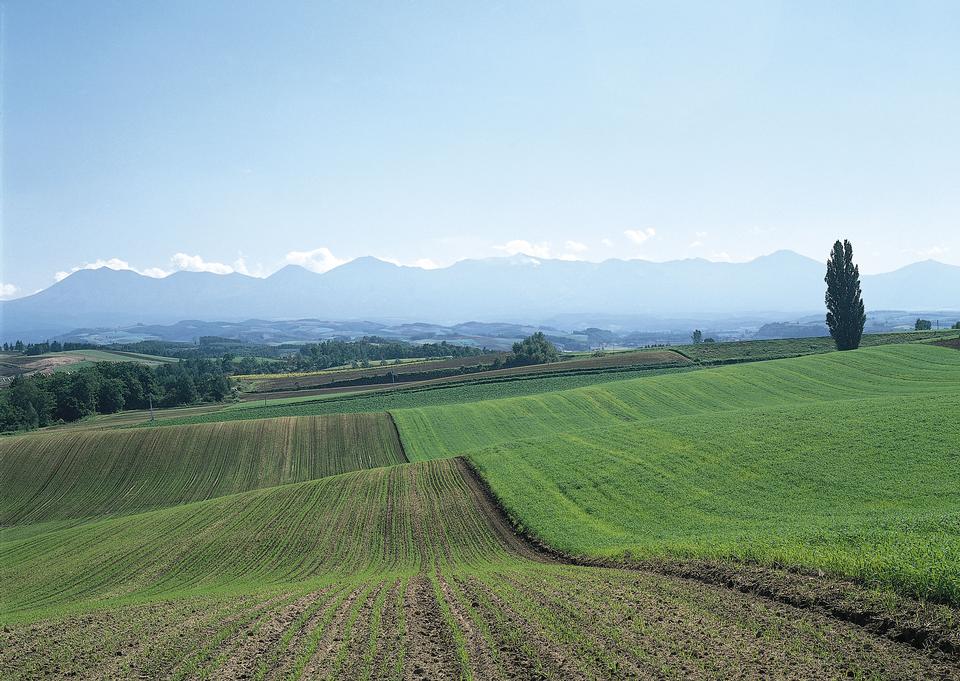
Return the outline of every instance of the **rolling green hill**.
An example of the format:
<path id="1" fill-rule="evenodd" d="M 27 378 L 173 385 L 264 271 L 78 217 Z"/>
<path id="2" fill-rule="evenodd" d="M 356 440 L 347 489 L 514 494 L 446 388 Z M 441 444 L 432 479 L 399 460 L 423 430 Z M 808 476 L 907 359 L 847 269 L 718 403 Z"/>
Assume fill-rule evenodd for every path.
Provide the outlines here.
<path id="1" fill-rule="evenodd" d="M 936 394 L 953 392 L 960 382 L 960 353 L 925 345 L 901 345 L 721 367 L 679 374 L 653 376 L 569 390 L 557 390 L 533 396 L 393 411 L 411 459 L 452 456 L 502 442 L 633 422 L 765 406 L 812 403 L 886 395 Z"/>
<path id="2" fill-rule="evenodd" d="M 390 418 L 385 413 L 286 418 L 163 428 L 36 434 L 0 439 L 0 484 L 5 492 L 0 498 L 0 527 L 23 526 L 6 534 L 35 531 L 39 523 L 114 515 L 191 502 L 259 488 L 313 479 L 359 469 L 396 464 L 406 460 Z"/>
<path id="3" fill-rule="evenodd" d="M 475 463 L 518 524 L 550 545 L 575 554 L 598 557 L 679 557 L 730 558 L 819 569 L 920 596 L 960 603 L 960 354 L 943 348 L 910 345 L 724 367 L 687 374 L 655 377 L 523 398 L 399 411 L 394 415 L 411 458 L 465 454 Z"/>
<path id="4" fill-rule="evenodd" d="M 463 566 L 503 558 L 520 542 L 506 534 L 502 540 L 476 504 L 460 473 L 462 464 L 452 461 L 380 468 L 256 490 L 71 527 L 0 544 L 0 580 L 5 586 L 4 607 L 8 616 L 32 610 L 80 605 L 132 596 L 167 597 L 187 590 L 202 593 L 227 587 L 251 590 L 313 578 L 334 579 L 373 573 L 415 572 L 443 563 Z"/>

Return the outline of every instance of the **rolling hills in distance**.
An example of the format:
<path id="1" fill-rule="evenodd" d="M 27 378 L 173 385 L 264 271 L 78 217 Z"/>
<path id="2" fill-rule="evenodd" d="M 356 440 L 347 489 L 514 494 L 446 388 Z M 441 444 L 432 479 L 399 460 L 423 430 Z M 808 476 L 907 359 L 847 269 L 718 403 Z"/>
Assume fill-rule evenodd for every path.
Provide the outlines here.
<path id="1" fill-rule="evenodd" d="M 226 275 L 198 272 L 179 272 L 160 279 L 105 268 L 79 271 L 33 295 L 0 303 L 3 340 L 41 340 L 82 328 L 174 323 L 185 319 L 235 321 L 251 319 L 326 319 L 453 324 L 465 321 L 576 324 L 586 326 L 590 320 L 627 315 L 663 329 L 663 320 L 702 320 L 743 317 L 777 321 L 813 313 L 822 307 L 824 264 L 790 251 L 779 251 L 742 264 L 692 259 L 658 263 L 640 260 L 609 260 L 599 263 L 538 259 L 527 256 L 464 260 L 444 268 L 430 270 L 395 265 L 372 257 L 359 258 L 319 275 L 292 264 L 262 279 L 234 273 Z M 960 310 L 960 267 L 925 260 L 888 273 L 863 276 L 864 297 L 870 310 Z"/>

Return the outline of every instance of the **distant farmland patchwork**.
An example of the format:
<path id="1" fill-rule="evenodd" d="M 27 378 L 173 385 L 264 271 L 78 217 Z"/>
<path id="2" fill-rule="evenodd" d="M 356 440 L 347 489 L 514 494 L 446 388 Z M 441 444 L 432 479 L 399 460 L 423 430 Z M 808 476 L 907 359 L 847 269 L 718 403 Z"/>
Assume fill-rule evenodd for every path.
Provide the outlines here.
<path id="1" fill-rule="evenodd" d="M 240 377 L 253 394 L 282 392 L 293 396 L 299 391 L 312 391 L 342 389 L 363 385 L 415 382 L 424 385 L 437 385 L 468 381 L 478 377 L 482 379 L 509 379 L 525 376 L 587 372 L 633 368 L 683 366 L 691 363 L 687 357 L 670 349 L 609 353 L 596 356 L 563 357 L 561 361 L 545 364 L 524 365 L 497 369 L 492 368 L 494 360 L 507 355 L 486 355 L 373 367 L 369 368 L 319 372 L 310 374 L 270 375 L 264 379 L 255 375 Z"/>
<path id="2" fill-rule="evenodd" d="M 960 675 L 960 492 L 960 354 L 948 348 L 910 344 L 690 371 L 680 366 L 509 377 L 256 407 L 244 405 L 191 417 L 192 425 L 45 433 L 0 439 L 0 482 L 15 493 L 0 501 L 0 568 L 4 629 L 0 665 L 11 677 L 324 678 L 950 678 Z M 746 577 L 685 578 L 699 561 Z M 515 528 L 550 547 L 547 552 L 524 540 Z M 828 577 L 850 577 L 875 592 Z M 790 576 L 779 565 L 820 577 Z"/>
<path id="3" fill-rule="evenodd" d="M 111 350 L 84 349 L 36 355 L 8 354 L 0 353 L 0 381 L 19 375 L 27 376 L 39 373 L 48 373 L 56 371 L 70 371 L 102 361 L 119 362 L 134 362 L 151 366 L 176 362 L 177 360 L 167 357 Z"/>

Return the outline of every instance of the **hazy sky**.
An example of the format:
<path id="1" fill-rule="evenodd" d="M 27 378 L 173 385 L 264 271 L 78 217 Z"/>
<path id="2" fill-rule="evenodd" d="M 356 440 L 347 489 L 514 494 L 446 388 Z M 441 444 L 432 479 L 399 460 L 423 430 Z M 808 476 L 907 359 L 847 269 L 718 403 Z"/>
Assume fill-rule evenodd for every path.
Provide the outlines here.
<path id="1" fill-rule="evenodd" d="M 110 261 L 156 275 L 182 268 L 268 273 L 290 261 L 321 269 L 364 254 L 427 266 L 524 250 L 541 257 L 670 259 L 690 257 L 744 260 L 785 247 L 824 260 L 834 237 L 851 237 L 864 272 L 880 272 L 928 257 L 960 265 L 960 2 L 571 2 L 174 2 L 26 1 L 3 2 L 2 69 L 2 293 L 7 297 L 31 293 L 78 267 Z"/>

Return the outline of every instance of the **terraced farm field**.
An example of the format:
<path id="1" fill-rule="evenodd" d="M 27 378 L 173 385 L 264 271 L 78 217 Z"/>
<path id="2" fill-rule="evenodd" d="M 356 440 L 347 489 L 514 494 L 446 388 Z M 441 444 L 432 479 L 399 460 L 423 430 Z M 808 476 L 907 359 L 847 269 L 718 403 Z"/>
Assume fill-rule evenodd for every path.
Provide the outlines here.
<path id="1" fill-rule="evenodd" d="M 533 550 L 515 537 L 462 461 L 446 460 L 357 472 L 107 520 L 1 545 L 0 572 L 5 587 L 3 667 L 13 677 L 127 678 L 139 675 L 176 678 L 337 678 L 726 677 L 733 674 L 818 677 L 868 675 L 914 678 L 951 673 L 950 664 L 847 624 L 722 588 L 643 572 L 565 565 Z"/>

